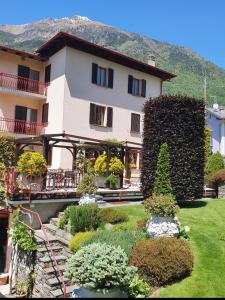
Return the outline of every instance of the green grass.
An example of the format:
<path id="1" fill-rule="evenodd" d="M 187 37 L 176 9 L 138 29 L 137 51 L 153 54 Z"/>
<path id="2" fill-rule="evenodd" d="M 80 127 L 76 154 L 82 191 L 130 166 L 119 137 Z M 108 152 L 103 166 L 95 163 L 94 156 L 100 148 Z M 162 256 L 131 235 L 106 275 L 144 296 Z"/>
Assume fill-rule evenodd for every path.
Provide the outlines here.
<path id="1" fill-rule="evenodd" d="M 176 284 L 163 288 L 158 297 L 162 298 L 181 297 L 199 298 L 208 297 L 217 297 L 215 298 L 225 297 L 225 200 L 214 200 L 212 201 L 202 201 L 183 204 L 179 214 L 179 219 L 182 224 L 190 226 L 191 230 L 191 243 L 195 259 L 194 269 L 190 277 Z M 129 214 L 129 222 L 127 223 L 130 228 L 135 228 L 137 220 L 142 219 L 147 216 L 146 215 L 142 206 L 125 206 L 118 209 Z"/>

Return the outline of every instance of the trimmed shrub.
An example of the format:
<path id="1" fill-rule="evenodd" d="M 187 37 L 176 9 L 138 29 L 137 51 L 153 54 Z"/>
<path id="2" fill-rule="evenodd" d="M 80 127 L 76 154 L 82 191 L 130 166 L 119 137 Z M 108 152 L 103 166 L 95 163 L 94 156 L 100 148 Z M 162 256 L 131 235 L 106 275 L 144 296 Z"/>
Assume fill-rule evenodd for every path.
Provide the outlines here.
<path id="1" fill-rule="evenodd" d="M 88 245 L 95 243 L 105 243 L 116 247 L 120 246 L 125 252 L 128 257 L 130 257 L 132 249 L 138 240 L 147 238 L 146 237 L 146 235 L 141 232 L 123 231 L 111 231 L 105 230 L 101 231 L 98 231 L 82 244 L 85 246 Z"/>
<path id="2" fill-rule="evenodd" d="M 16 149 L 15 145 L 13 142 L 9 142 L 8 139 L 12 139 L 12 136 L 0 136 L 0 162 L 1 162 L 6 166 L 14 165 L 15 161 L 15 157 Z"/>
<path id="3" fill-rule="evenodd" d="M 170 160 L 168 148 L 168 146 L 165 142 L 165 144 L 161 145 L 157 163 L 157 167 L 156 172 L 154 184 L 154 194 L 159 195 L 167 195 L 172 194 L 172 190 L 170 178 Z"/>
<path id="4" fill-rule="evenodd" d="M 219 152 L 216 153 L 211 155 L 208 160 L 206 166 L 205 171 L 205 175 L 206 181 L 210 182 L 211 181 L 211 177 L 218 171 L 225 168 L 225 165 L 223 157 Z"/>
<path id="5" fill-rule="evenodd" d="M 105 223 L 109 223 L 114 224 L 120 223 L 127 222 L 129 219 L 128 215 L 124 213 L 114 209 L 110 208 L 104 208 L 100 210 L 100 216 L 101 220 Z"/>
<path id="6" fill-rule="evenodd" d="M 65 226 L 69 223 L 70 217 L 70 209 L 71 211 L 72 207 L 75 207 L 75 205 L 71 205 L 73 206 L 68 206 L 65 210 L 63 215 L 60 217 L 58 226 L 61 230 L 65 229 Z"/>
<path id="7" fill-rule="evenodd" d="M 204 149 L 205 143 L 205 106 L 204 101 L 184 96 L 166 96 L 164 95 L 157 98 L 151 99 L 145 103 L 144 110 L 145 115 L 144 120 L 143 145 L 143 158 L 141 179 L 142 185 L 142 191 L 145 198 L 149 197 L 153 193 L 157 161 L 160 147 L 163 143 L 167 143 L 170 155 L 170 176 L 173 193 L 177 200 L 197 199 L 202 198 L 204 189 L 204 175 L 205 153 Z"/>
<path id="8" fill-rule="evenodd" d="M 95 204 L 88 204 L 90 205 L 77 206 L 71 207 L 70 211 L 70 215 L 71 233 L 73 235 L 78 232 L 83 232 L 87 231 L 96 230 L 99 226 L 101 222 L 101 220 L 99 214 L 99 209 L 97 205 Z"/>
<path id="9" fill-rule="evenodd" d="M 106 175 L 107 167 L 107 162 L 106 164 L 107 159 L 106 155 L 102 154 L 104 155 L 101 155 L 97 158 L 94 166 L 94 170 L 96 174 L 100 176 L 104 176 Z"/>
<path id="10" fill-rule="evenodd" d="M 95 184 L 95 175 L 93 173 L 89 172 L 85 174 L 84 175 L 81 182 L 79 184 L 77 189 L 77 193 L 81 194 L 83 197 L 85 194 L 94 195 L 95 195 L 97 191 L 97 186 Z"/>
<path id="11" fill-rule="evenodd" d="M 171 195 L 161 195 L 157 196 L 153 194 L 152 197 L 149 198 L 144 201 L 144 206 L 147 213 L 149 213 L 154 216 L 161 217 L 174 217 L 177 213 L 179 210 L 179 208 L 173 196 Z"/>
<path id="12" fill-rule="evenodd" d="M 69 247 L 72 252 L 76 252 L 86 240 L 90 238 L 94 233 L 93 231 L 89 231 L 85 232 L 80 232 L 76 234 L 75 234 L 74 238 L 73 236 L 69 243 Z"/>
<path id="13" fill-rule="evenodd" d="M 107 171 L 107 156 L 103 154 L 104 155 L 100 155 L 96 160 L 94 167 L 95 173 L 100 176 L 105 176 Z M 114 157 L 111 158 L 109 164 L 109 172 L 115 175 L 122 175 L 124 170 L 124 166 L 120 159 L 114 156 Z"/>
<path id="14" fill-rule="evenodd" d="M 143 276 L 144 280 L 153 286 L 164 286 L 175 282 L 189 276 L 193 268 L 193 255 L 189 243 L 183 240 L 174 238 L 158 238 L 142 241 L 138 241 L 132 252 L 132 257 L 130 263 L 138 268 L 138 272 L 140 276 Z"/>
<path id="15" fill-rule="evenodd" d="M 145 219 L 138 220 L 137 223 L 137 229 L 141 231 L 146 231 L 147 226 L 146 228 L 147 223 L 149 220 L 149 218 L 145 218 Z"/>
<path id="16" fill-rule="evenodd" d="M 109 164 L 109 169 L 110 173 L 111 173 L 115 175 L 122 175 L 124 170 L 124 166 L 122 162 L 119 158 L 115 157 L 112 157 Z"/>
<path id="17" fill-rule="evenodd" d="M 70 280 L 72 284 L 78 284 L 86 288 L 93 289 L 100 291 L 107 292 L 108 289 L 115 287 L 126 288 L 134 276 L 136 272 L 136 267 L 127 267 L 128 259 L 124 251 L 119 247 L 115 247 L 105 244 L 93 244 L 88 246 L 81 248 L 75 255 L 70 258 L 66 267 L 65 278 Z"/>
<path id="18" fill-rule="evenodd" d="M 27 176 L 40 176 L 44 174 L 44 173 L 47 169 L 47 164 L 42 154 L 34 152 L 24 152 L 20 157 L 17 164 L 18 170 L 19 173 L 24 175 Z"/>

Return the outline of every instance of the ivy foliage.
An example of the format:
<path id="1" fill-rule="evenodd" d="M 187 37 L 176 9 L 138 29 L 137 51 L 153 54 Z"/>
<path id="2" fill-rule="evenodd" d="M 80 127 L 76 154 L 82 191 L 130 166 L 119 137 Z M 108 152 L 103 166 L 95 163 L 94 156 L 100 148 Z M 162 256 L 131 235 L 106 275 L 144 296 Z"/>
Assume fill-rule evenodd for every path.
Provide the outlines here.
<path id="1" fill-rule="evenodd" d="M 16 150 L 15 145 L 13 142 L 8 141 L 8 139 L 12 139 L 12 137 L 10 136 L 0 136 L 0 162 L 4 164 L 6 166 L 14 165 L 15 161 L 15 154 Z"/>
<path id="2" fill-rule="evenodd" d="M 161 145 L 160 152 L 158 157 L 156 173 L 155 177 L 154 188 L 154 194 L 157 195 L 168 195 L 172 194 L 172 190 L 170 178 L 170 160 L 168 147 L 169 146 L 165 143 Z"/>
<path id="3" fill-rule="evenodd" d="M 32 231 L 28 229 L 29 228 L 20 222 L 21 217 L 21 213 L 19 209 L 15 212 L 15 213 L 13 217 L 12 224 L 10 231 L 11 232 L 9 232 L 12 239 L 14 245 L 18 244 L 19 248 L 27 252 L 32 252 L 36 250 L 37 248 L 36 240 Z"/>
<path id="4" fill-rule="evenodd" d="M 173 193 L 177 200 L 184 200 L 201 198 L 204 190 L 205 142 L 205 104 L 203 100 L 192 98 L 185 96 L 166 96 L 164 95 L 156 98 L 152 98 L 145 103 L 144 110 L 145 115 L 144 120 L 143 145 L 143 164 L 141 177 L 142 187 L 142 191 L 145 198 L 153 194 L 154 188 L 155 177 L 157 166 L 157 160 L 161 145 L 167 143 L 170 155 L 170 176 Z"/>

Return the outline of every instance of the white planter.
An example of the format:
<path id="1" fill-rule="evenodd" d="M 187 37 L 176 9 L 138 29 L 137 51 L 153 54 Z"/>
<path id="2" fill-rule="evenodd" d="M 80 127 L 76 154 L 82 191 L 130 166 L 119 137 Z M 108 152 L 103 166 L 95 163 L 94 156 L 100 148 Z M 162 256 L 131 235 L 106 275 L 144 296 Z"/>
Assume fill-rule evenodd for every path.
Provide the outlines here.
<path id="1" fill-rule="evenodd" d="M 179 233 L 180 224 L 178 219 L 175 215 L 175 217 L 162 217 L 152 216 L 148 222 L 146 226 L 147 226 L 147 230 L 149 237 L 178 237 Z"/>
<path id="2" fill-rule="evenodd" d="M 74 290 L 72 294 L 72 298 L 117 298 L 119 299 L 124 298 L 128 298 L 128 295 L 123 291 L 119 288 L 110 289 L 108 292 L 109 293 L 104 294 L 103 292 L 97 292 L 97 291 L 93 289 L 89 289 L 81 287 L 80 289 Z"/>
<path id="3" fill-rule="evenodd" d="M 95 182 L 98 188 L 105 188 L 106 187 L 105 180 L 106 182 L 106 177 L 102 176 L 96 176 L 95 178 Z"/>
<path id="4" fill-rule="evenodd" d="M 89 195 L 87 194 L 80 198 L 79 203 L 79 205 L 82 205 L 93 204 L 97 202 L 97 199 L 95 195 Z"/>

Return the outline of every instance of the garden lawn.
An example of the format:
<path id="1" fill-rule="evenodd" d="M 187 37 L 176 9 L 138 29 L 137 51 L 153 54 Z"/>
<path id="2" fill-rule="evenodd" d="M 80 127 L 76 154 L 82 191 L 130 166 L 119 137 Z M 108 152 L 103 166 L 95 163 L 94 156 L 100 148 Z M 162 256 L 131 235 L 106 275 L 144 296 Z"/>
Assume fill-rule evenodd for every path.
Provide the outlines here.
<path id="1" fill-rule="evenodd" d="M 215 297 L 225 297 L 225 200 L 213 200 L 211 201 L 206 201 L 190 202 L 183 204 L 179 214 L 179 219 L 182 224 L 190 226 L 191 230 L 191 243 L 195 259 L 194 269 L 190 277 L 169 287 L 163 288 L 158 297 L 162 298 L 171 297 L 188 297 L 192 298 Z M 130 219 L 128 223 L 127 223 L 130 228 L 135 227 L 137 220 L 144 218 L 146 215 L 143 206 L 128 206 L 119 208 L 119 210 L 128 213 Z"/>

